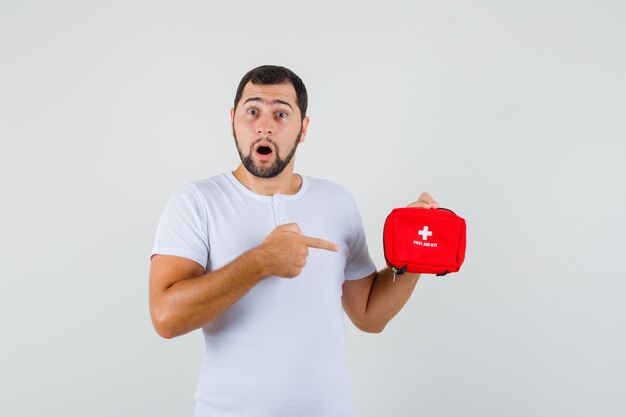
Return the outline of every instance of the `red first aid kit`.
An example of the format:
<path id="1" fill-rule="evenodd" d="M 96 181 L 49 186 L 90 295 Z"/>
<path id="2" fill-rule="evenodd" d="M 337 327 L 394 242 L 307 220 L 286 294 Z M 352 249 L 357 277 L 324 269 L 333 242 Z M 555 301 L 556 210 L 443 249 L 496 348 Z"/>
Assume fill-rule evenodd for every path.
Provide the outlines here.
<path id="1" fill-rule="evenodd" d="M 466 238 L 466 224 L 464 219 L 447 209 L 429 209 L 410 207 L 393 209 L 385 221 L 383 236 L 384 251 L 387 264 L 397 276 L 405 272 L 435 274 L 442 276 L 452 272 L 458 272 L 465 258 Z"/>

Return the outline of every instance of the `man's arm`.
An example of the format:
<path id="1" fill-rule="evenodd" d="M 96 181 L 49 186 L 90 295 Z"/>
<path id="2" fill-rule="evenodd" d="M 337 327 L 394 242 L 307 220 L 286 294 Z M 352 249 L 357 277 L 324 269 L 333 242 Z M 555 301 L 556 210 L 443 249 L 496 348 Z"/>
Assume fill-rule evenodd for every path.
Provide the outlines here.
<path id="1" fill-rule="evenodd" d="M 255 285 L 267 276 L 261 255 L 258 250 L 252 250 L 243 254 L 225 267 L 210 273 L 204 274 L 204 268 L 194 261 L 182 257 L 156 254 L 152 257 L 150 272 L 150 312 L 154 328 L 160 336 L 168 339 L 185 334 L 202 326 L 214 319 L 251 289 Z"/>
<path id="2" fill-rule="evenodd" d="M 393 270 L 386 268 L 365 278 L 356 280 L 346 280 L 343 285 L 342 303 L 347 314 L 356 327 L 363 331 L 370 333 L 380 333 L 391 319 L 402 309 L 410 297 L 419 279 L 420 274 L 406 273 L 396 278 L 395 283 L 393 281 Z"/>
<path id="3" fill-rule="evenodd" d="M 345 311 L 357 328 L 368 333 L 380 333 L 391 319 L 402 309 L 410 297 L 419 279 L 420 274 L 406 273 L 397 277 L 393 283 L 393 272 L 389 267 L 363 278 L 356 280 L 346 280 L 343 285 L 342 303 Z M 440 205 L 427 193 L 422 193 L 417 201 L 408 205 L 410 207 L 417 207 L 429 209 L 436 209 Z"/>
<path id="4" fill-rule="evenodd" d="M 286 278 L 292 278 L 299 275 L 306 262 L 309 247 L 337 251 L 337 245 L 322 239 L 304 236 L 296 224 L 287 224 L 276 227 L 265 239 L 261 245 L 243 254 L 221 269 L 204 274 L 204 268 L 196 262 L 182 257 L 166 255 L 154 255 L 151 261 L 149 294 L 151 319 L 158 334 L 165 338 L 172 338 L 202 327 L 216 318 L 258 283 L 270 275 Z"/>

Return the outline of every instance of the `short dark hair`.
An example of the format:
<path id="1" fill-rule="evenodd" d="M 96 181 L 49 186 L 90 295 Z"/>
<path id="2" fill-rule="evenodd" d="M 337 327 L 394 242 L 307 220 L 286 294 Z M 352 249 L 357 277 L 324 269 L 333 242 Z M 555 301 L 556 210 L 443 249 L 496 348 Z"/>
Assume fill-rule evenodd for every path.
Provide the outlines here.
<path id="1" fill-rule="evenodd" d="M 290 70 L 282 66 L 264 65 L 255 68 L 246 73 L 239 83 L 234 101 L 235 110 L 241 98 L 245 86 L 249 81 L 253 84 L 269 85 L 280 84 L 290 82 L 294 87 L 296 94 L 297 102 L 301 115 L 302 120 L 306 116 L 306 112 L 308 104 L 308 98 L 306 88 L 300 77 Z"/>

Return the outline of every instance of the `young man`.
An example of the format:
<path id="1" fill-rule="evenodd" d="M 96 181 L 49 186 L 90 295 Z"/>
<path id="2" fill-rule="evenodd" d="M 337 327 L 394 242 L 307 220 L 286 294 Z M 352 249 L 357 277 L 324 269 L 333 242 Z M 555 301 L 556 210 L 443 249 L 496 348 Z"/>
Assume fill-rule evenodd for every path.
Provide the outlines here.
<path id="1" fill-rule="evenodd" d="M 151 257 L 150 284 L 150 311 L 155 330 L 163 337 L 171 338 L 202 328 L 206 345 L 206 353 L 196 394 L 195 417 L 299 416 L 342 417 L 355 416 L 350 397 L 344 342 L 344 310 L 358 329 L 378 334 L 406 303 L 419 279 L 419 274 L 406 274 L 392 284 L 392 272 L 387 268 L 378 273 L 369 255 L 359 212 L 348 191 L 330 182 L 293 173 L 296 149 L 305 139 L 309 122 L 306 89 L 299 77 L 285 67 L 263 66 L 249 71 L 241 81 L 230 113 L 233 135 L 242 162 L 234 171 L 182 185 L 169 200 L 159 224 Z M 426 192 L 412 206 L 435 209 L 439 206 Z"/>

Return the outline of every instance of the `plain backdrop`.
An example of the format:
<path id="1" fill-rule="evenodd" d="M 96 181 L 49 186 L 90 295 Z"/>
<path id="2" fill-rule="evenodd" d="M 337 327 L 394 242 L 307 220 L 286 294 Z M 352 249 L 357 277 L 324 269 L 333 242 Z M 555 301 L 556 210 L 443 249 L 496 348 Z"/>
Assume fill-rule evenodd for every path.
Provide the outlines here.
<path id="1" fill-rule="evenodd" d="M 360 332 L 345 318 L 353 400 L 360 416 L 626 416 L 626 268 L 626 185 L 626 4 L 622 1 L 283 1 L 0 1 L 0 278 L 0 416 L 190 416 L 204 347 L 200 331 L 170 340 L 161 339 L 151 327 L 148 306 L 148 257 L 159 217 L 169 196 L 182 183 L 234 169 L 238 161 L 227 118 L 238 82 L 246 71 L 261 64 L 286 65 L 302 77 L 309 89 L 311 126 L 306 142 L 298 149 L 296 171 L 337 182 L 351 190 L 361 210 L 372 257 L 382 269 L 382 224 L 390 209 L 412 202 L 425 190 L 468 222 L 468 254 L 461 272 L 442 278 L 423 276 L 406 306 L 379 335 Z"/>

